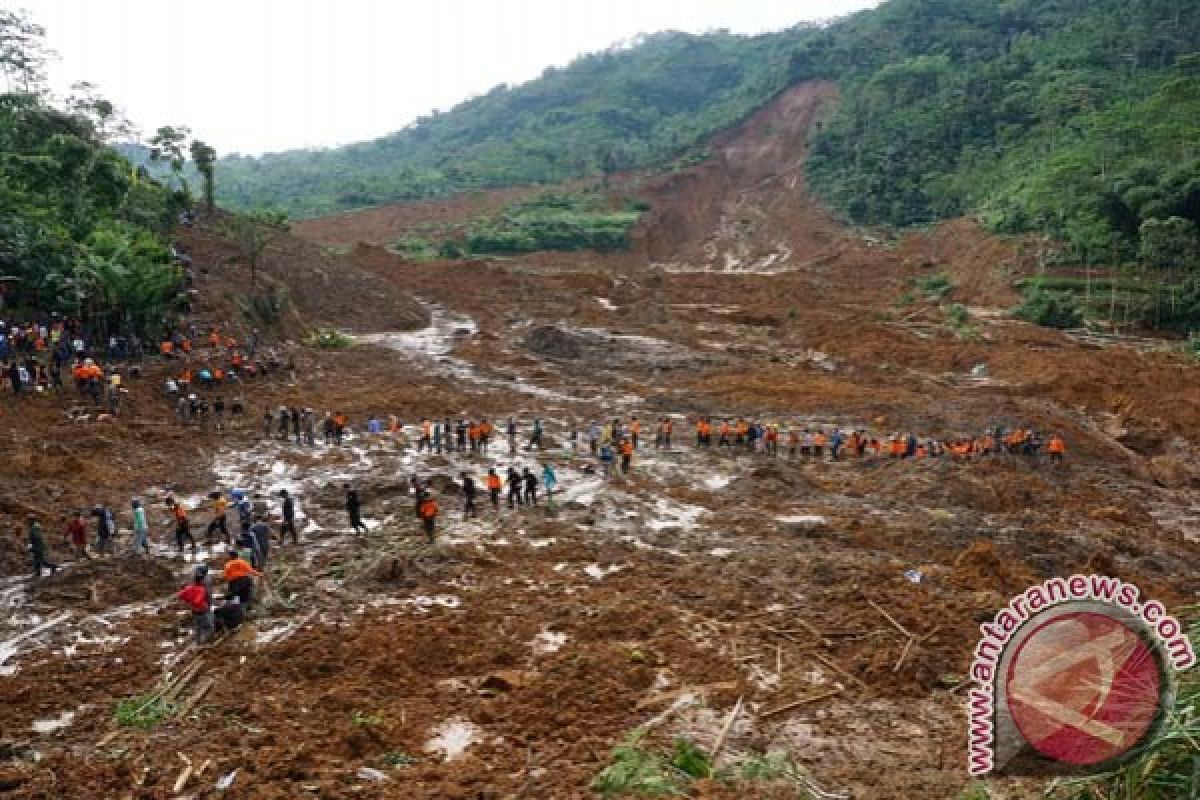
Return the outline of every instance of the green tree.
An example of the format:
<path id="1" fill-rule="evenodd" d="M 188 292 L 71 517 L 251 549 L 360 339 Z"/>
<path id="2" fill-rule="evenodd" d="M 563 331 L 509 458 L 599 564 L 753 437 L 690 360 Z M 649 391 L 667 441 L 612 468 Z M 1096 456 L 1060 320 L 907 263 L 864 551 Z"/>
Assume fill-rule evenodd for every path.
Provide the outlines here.
<path id="1" fill-rule="evenodd" d="M 214 190 L 214 176 L 216 157 L 216 150 L 199 139 L 194 139 L 190 146 L 190 152 L 193 163 L 202 178 L 205 204 L 207 211 L 211 214 L 215 209 Z"/>
<path id="2" fill-rule="evenodd" d="M 250 271 L 251 281 L 251 292 L 256 294 L 258 271 L 262 256 L 273 241 L 288 230 L 289 226 L 285 213 L 274 211 L 259 211 L 234 216 L 226 226 L 226 233 L 236 244 Z"/>
<path id="3" fill-rule="evenodd" d="M 1142 223 L 1139 229 L 1140 238 L 1139 255 L 1142 261 L 1153 266 L 1175 268 L 1200 265 L 1200 243 L 1198 243 L 1197 226 L 1189 220 L 1174 216 L 1164 219 L 1149 219 Z"/>
<path id="4" fill-rule="evenodd" d="M 190 135 L 190 129 L 184 126 L 163 126 L 158 129 L 150 141 L 150 160 L 156 162 L 165 162 L 170 168 L 184 194 L 190 194 L 184 173 L 184 169 L 187 159 L 185 145 Z"/>

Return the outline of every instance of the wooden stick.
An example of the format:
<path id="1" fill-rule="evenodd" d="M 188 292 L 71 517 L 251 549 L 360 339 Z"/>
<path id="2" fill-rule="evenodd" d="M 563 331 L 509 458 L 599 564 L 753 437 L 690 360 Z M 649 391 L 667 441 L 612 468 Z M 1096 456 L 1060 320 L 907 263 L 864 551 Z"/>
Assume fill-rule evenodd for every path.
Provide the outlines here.
<path id="1" fill-rule="evenodd" d="M 813 695 L 772 709 L 760 714 L 760 718 L 765 718 L 777 715 L 811 703 L 819 701 L 838 694 L 843 690 L 835 688 L 830 690 Z"/>
<path id="2" fill-rule="evenodd" d="M 726 720 L 713 746 L 710 756 L 710 763 L 715 764 L 716 760 L 733 725 L 742 708 L 743 702 L 743 696 L 739 696 L 738 700 Z"/>
<path id="3" fill-rule="evenodd" d="M 870 688 L 867 684 L 857 677 L 847 671 L 831 659 L 818 652 L 813 652 L 812 655 L 824 664 L 858 685 L 862 688 L 869 690 Z"/>
<path id="4" fill-rule="evenodd" d="M 186 784 L 192 773 L 193 767 L 188 764 L 183 770 L 177 779 L 175 783 L 172 791 L 176 793 L 180 792 Z"/>
<path id="5" fill-rule="evenodd" d="M 901 634 L 910 639 L 913 638 L 913 634 L 911 633 L 901 625 L 882 607 L 869 598 L 866 601 L 897 629 Z"/>
<path id="6" fill-rule="evenodd" d="M 915 640 L 915 638 L 909 638 L 906 643 L 902 652 L 898 660 L 893 668 L 893 673 L 898 672 L 906 659 Z"/>
<path id="7" fill-rule="evenodd" d="M 183 716 L 187 714 L 202 697 L 205 694 L 211 689 L 215 682 L 215 678 L 209 677 L 202 682 L 180 709 L 177 713 L 178 716 Z"/>

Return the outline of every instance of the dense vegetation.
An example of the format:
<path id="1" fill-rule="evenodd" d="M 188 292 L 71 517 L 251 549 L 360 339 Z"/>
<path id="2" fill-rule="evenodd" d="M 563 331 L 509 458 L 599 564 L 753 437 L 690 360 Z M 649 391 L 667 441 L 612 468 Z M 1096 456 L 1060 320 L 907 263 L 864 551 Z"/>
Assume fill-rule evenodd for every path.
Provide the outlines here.
<path id="1" fill-rule="evenodd" d="M 165 236 L 179 209 L 181 198 L 145 176 L 105 144 L 119 127 L 112 106 L 83 87 L 80 93 L 55 106 L 48 100 L 42 82 L 42 30 L 19 14 L 0 10 L 0 72 L 14 90 L 0 95 L 0 266 L 4 278 L 4 306 L 17 310 L 57 311 L 83 317 L 94 332 L 117 331 L 148 333 L 158 326 L 164 313 L 177 299 L 182 276 L 171 260 Z"/>
<path id="2" fill-rule="evenodd" d="M 531 199 L 509 205 L 499 211 L 452 224 L 434 223 L 414 227 L 401 239 L 391 245 L 393 250 L 411 259 L 421 261 L 439 258 L 458 258 L 469 255 L 506 255 L 544 251 L 576 251 L 588 249 L 609 252 L 628 249 L 629 234 L 643 212 L 650 208 L 646 202 L 633 199 L 615 200 L 595 192 L 569 193 L 545 192 Z"/>
<path id="3" fill-rule="evenodd" d="M 218 162 L 218 200 L 236 207 L 279 207 L 294 215 L 308 215 L 393 201 L 426 198 L 463 190 L 530 184 L 552 184 L 577 176 L 665 162 L 703 140 L 714 131 L 736 123 L 786 85 L 795 32 L 750 37 L 721 33 L 698 36 L 670 32 L 644 37 L 633 46 L 580 57 L 564 69 L 548 68 L 539 79 L 516 87 L 500 86 L 445 113 L 435 113 L 388 137 L 332 150 L 294 151 L 255 158 L 230 156 Z"/>
<path id="4" fill-rule="evenodd" d="M 892 0 L 824 27 L 806 26 L 763 36 L 660 34 L 578 60 L 519 87 L 502 86 L 387 137 L 344 148 L 222 160 L 219 198 L 237 206 L 276 206 L 307 214 L 479 188 L 540 183 L 631 167 L 665 164 L 699 147 L 712 132 L 737 122 L 792 82 L 822 78 L 839 82 L 840 106 L 815 135 L 809 177 L 819 196 L 855 223 L 906 226 L 975 213 L 997 232 L 1043 232 L 1061 244 L 1046 261 L 1112 268 L 1107 286 L 1140 284 L 1140 291 L 1095 295 L 1089 282 L 1078 301 L 1085 313 L 1184 329 L 1200 320 L 1194 266 L 1200 258 L 1200 16 L 1188 0 Z"/>

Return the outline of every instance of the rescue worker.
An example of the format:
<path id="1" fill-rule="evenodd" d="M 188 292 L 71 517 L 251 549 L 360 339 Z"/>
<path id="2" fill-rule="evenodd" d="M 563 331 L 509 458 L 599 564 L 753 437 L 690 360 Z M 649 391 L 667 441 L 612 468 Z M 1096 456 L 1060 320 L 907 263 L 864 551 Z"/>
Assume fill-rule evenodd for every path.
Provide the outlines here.
<path id="1" fill-rule="evenodd" d="M 34 514 L 27 514 L 29 544 L 31 556 L 33 577 L 38 578 L 42 577 L 44 568 L 49 568 L 52 575 L 58 571 L 59 565 L 48 560 L 48 548 L 39 522 Z"/>
<path id="2" fill-rule="evenodd" d="M 522 495 L 523 481 L 522 477 L 515 467 L 510 467 L 507 476 L 507 481 L 508 491 L 507 496 L 509 509 L 511 510 L 519 506 L 523 505 Z"/>
<path id="3" fill-rule="evenodd" d="M 190 530 L 187 511 L 183 504 L 172 498 L 168 498 L 167 507 L 172 513 L 175 523 L 175 534 L 179 555 L 183 554 L 185 540 L 189 542 L 193 556 L 197 551 L 197 544 Z"/>
<path id="4" fill-rule="evenodd" d="M 89 558 L 86 547 L 86 528 L 82 511 L 76 511 L 69 520 L 65 529 L 64 535 L 74 549 L 77 557 L 85 559 Z"/>
<path id="5" fill-rule="evenodd" d="M 1065 441 L 1060 434 L 1056 433 L 1050 437 L 1047 447 L 1047 451 L 1051 462 L 1056 463 L 1062 463 L 1065 457 L 1066 449 Z"/>
<path id="6" fill-rule="evenodd" d="M 500 508 L 500 496 L 503 484 L 501 479 L 496 472 L 494 468 L 489 468 L 486 478 L 486 487 L 488 491 L 493 509 L 498 513 Z"/>
<path id="7" fill-rule="evenodd" d="M 357 491 L 351 488 L 349 484 L 344 484 L 345 496 L 345 505 L 353 532 L 356 534 L 367 535 L 367 529 L 361 517 L 361 506 Z"/>
<path id="8" fill-rule="evenodd" d="M 621 462 L 621 469 L 623 473 L 628 473 L 631 468 L 631 462 L 633 454 L 633 446 L 629 439 L 623 439 L 620 444 Z"/>
<path id="9" fill-rule="evenodd" d="M 439 511 L 438 505 L 430 493 L 425 492 L 418 508 L 418 514 L 422 522 L 424 531 L 430 544 L 434 543 L 436 521 Z"/>
<path id="10" fill-rule="evenodd" d="M 298 534 L 295 523 L 295 507 L 294 502 L 287 489 L 283 489 L 279 492 L 283 500 L 282 505 L 282 523 L 280 533 L 280 542 L 284 544 L 289 533 L 290 533 L 293 545 L 298 545 Z"/>
<path id="11" fill-rule="evenodd" d="M 135 498 L 132 502 L 133 538 L 131 550 L 135 553 L 141 551 L 148 555 L 150 551 L 148 539 L 149 529 L 145 510 L 140 500 Z"/>
<path id="12" fill-rule="evenodd" d="M 524 499 L 526 504 L 530 506 L 536 506 L 538 503 L 537 493 L 538 487 L 538 478 L 527 466 L 523 473 L 522 480 L 524 484 Z"/>
<path id="13" fill-rule="evenodd" d="M 227 584 L 227 593 L 237 598 L 245 607 L 253 603 L 254 593 L 254 578 L 263 577 L 263 573 L 257 570 L 249 563 L 240 557 L 236 550 L 230 550 L 228 559 L 223 568 L 223 576 Z"/>
<path id="14" fill-rule="evenodd" d="M 208 525 L 205 532 L 206 546 L 212 548 L 214 532 L 220 532 L 226 545 L 231 541 L 226 519 L 228 503 L 220 492 L 213 492 L 210 496 L 212 503 L 213 516 Z"/>
<path id="15" fill-rule="evenodd" d="M 206 643 L 212 636 L 214 631 L 210 592 L 207 583 L 208 575 L 206 566 L 200 565 L 195 570 L 192 582 L 178 593 L 177 597 L 188 606 L 192 613 L 192 625 L 195 639 L 198 644 Z"/>
<path id="16" fill-rule="evenodd" d="M 542 482 L 546 490 L 547 504 L 547 509 L 553 512 L 554 506 L 553 496 L 557 485 L 557 476 L 551 464 L 547 463 L 543 465 Z"/>
<path id="17" fill-rule="evenodd" d="M 472 477 L 463 471 L 460 476 L 462 483 L 462 487 L 464 498 L 464 522 L 474 516 L 478 516 L 475 500 L 477 489 L 476 485 Z"/>

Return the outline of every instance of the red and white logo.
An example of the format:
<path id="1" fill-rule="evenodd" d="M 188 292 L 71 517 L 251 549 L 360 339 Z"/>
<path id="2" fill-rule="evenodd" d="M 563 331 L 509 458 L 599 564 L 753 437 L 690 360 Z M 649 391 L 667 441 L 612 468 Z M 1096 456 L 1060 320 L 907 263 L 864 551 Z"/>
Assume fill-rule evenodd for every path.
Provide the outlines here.
<path id="1" fill-rule="evenodd" d="M 1007 670 L 1006 701 L 1013 722 L 1026 742 L 1041 754 L 1056 761 L 1079 766 L 1094 766 L 1121 756 L 1139 744 L 1152 727 L 1162 703 L 1162 686 L 1159 663 L 1151 646 L 1126 623 L 1106 614 L 1074 611 L 1036 625 L 1017 645 Z"/>

